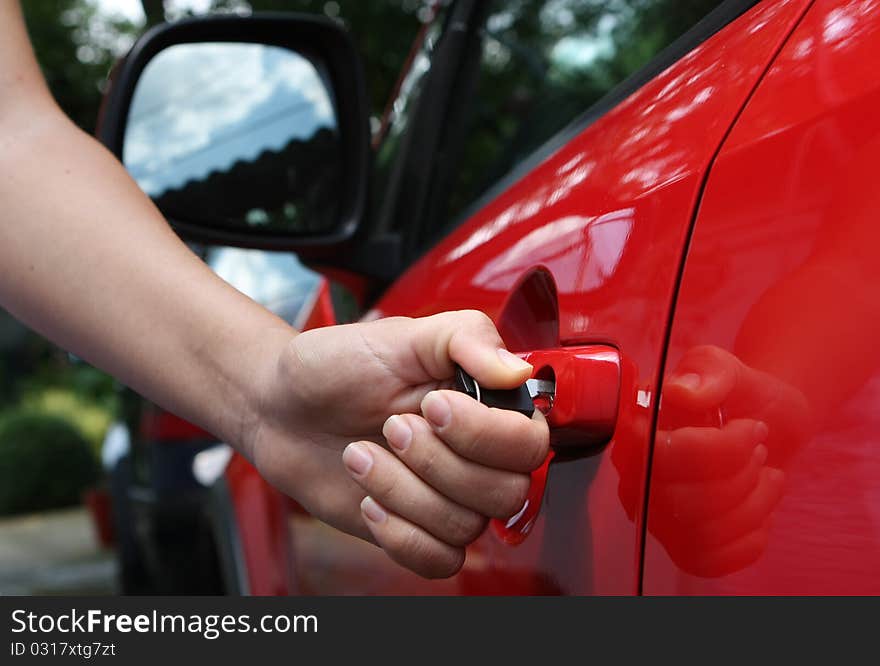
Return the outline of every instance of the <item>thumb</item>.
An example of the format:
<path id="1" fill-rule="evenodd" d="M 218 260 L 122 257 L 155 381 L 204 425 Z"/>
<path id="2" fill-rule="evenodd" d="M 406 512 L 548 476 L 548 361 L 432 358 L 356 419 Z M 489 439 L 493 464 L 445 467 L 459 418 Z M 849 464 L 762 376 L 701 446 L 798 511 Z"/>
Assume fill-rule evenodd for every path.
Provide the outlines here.
<path id="1" fill-rule="evenodd" d="M 447 379 L 453 377 L 454 363 L 458 364 L 482 385 L 488 388 L 515 388 L 531 376 L 532 366 L 507 350 L 492 320 L 482 312 L 474 310 L 463 310 L 443 313 L 418 319 L 418 331 L 414 341 L 414 350 L 423 366 L 435 379 Z"/>
<path id="2" fill-rule="evenodd" d="M 739 383 L 743 364 L 732 354 L 718 347 L 710 345 L 701 345 L 688 350 L 674 371 L 665 378 L 664 399 L 677 405 L 694 409 L 720 407 Z"/>

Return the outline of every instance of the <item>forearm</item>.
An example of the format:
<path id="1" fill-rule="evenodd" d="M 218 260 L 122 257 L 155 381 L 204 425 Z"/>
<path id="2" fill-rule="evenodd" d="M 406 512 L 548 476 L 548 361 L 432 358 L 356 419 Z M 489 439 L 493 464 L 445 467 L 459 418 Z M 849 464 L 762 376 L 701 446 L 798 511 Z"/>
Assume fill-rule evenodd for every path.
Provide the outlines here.
<path id="1" fill-rule="evenodd" d="M 179 241 L 147 197 L 140 191 L 116 160 L 99 144 L 73 126 L 59 111 L 48 107 L 26 121 L 6 121 L 0 163 L 0 302 L 17 317 L 65 348 L 108 371 L 150 399 L 234 443 L 242 442 L 241 429 L 253 421 L 253 398 L 250 387 L 259 385 L 256 374 L 264 370 L 259 361 L 272 347 L 289 339 L 295 332 L 282 321 L 219 279 Z"/>

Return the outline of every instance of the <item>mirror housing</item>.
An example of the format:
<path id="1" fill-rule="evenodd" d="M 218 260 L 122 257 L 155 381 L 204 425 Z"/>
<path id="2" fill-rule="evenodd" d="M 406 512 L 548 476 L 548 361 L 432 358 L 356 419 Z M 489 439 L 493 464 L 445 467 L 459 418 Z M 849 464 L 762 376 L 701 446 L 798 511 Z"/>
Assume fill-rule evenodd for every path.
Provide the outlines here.
<path id="1" fill-rule="evenodd" d="M 181 237 L 196 242 L 254 248 L 296 251 L 304 257 L 336 257 L 358 232 L 366 205 L 370 148 L 367 99 L 361 63 L 350 37 L 338 23 L 320 16 L 277 13 L 266 13 L 245 17 L 223 15 L 190 19 L 155 27 L 144 34 L 117 67 L 104 100 L 96 136 L 124 163 L 129 115 L 146 68 L 161 54 L 178 45 L 203 45 L 217 49 L 222 44 L 263 45 L 288 51 L 288 55 L 311 64 L 310 82 L 321 81 L 336 118 L 331 129 L 322 132 L 323 152 L 300 150 L 309 142 L 292 138 L 286 148 L 295 147 L 294 152 L 263 146 L 259 155 L 240 156 L 221 174 L 212 164 L 190 173 L 169 198 L 166 193 L 152 198 Z M 266 178 L 291 190 L 304 188 L 295 183 L 314 176 L 316 154 L 326 177 L 338 183 L 338 188 L 324 186 L 319 193 L 337 210 L 330 222 L 312 230 L 284 229 L 284 216 L 296 218 L 296 206 L 290 202 L 282 206 L 281 224 L 265 224 L 265 210 L 236 221 L 210 206 L 201 205 L 214 194 L 221 200 L 231 184 L 257 173 L 261 182 L 253 181 L 255 188 Z M 199 71 L 164 68 L 188 83 L 190 78 L 194 95 L 205 90 L 211 83 L 199 82 Z M 177 163 L 190 158 L 192 154 L 209 150 L 220 141 L 228 141 L 229 132 L 224 136 L 211 136 L 189 154 L 178 156 Z M 299 137 L 295 112 L 290 117 L 290 137 Z M 308 164 L 288 163 L 298 156 L 311 158 Z M 326 149 L 328 131 L 339 146 Z M 181 188 L 199 192 L 195 197 L 180 196 Z M 275 113 L 271 122 L 282 125 L 288 120 Z M 170 161 L 154 172 L 163 175 Z M 260 160 L 261 169 L 247 171 Z M 199 108 L 209 115 L 210 107 L 204 104 Z"/>

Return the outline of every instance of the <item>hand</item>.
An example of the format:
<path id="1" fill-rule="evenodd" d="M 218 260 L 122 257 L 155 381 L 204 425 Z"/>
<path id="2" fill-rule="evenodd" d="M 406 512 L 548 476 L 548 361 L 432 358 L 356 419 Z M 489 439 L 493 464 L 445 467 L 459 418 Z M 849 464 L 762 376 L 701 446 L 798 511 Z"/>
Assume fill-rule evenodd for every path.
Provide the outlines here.
<path id="1" fill-rule="evenodd" d="M 651 531 L 665 547 L 671 558 L 683 569 L 691 574 L 706 577 L 721 576 L 744 568 L 754 562 L 765 549 L 771 513 L 783 494 L 784 472 L 766 465 L 768 450 L 766 446 L 768 427 L 762 422 L 749 419 L 737 419 L 718 427 L 684 427 L 673 430 L 658 430 L 655 446 L 650 510 L 652 514 Z"/>
<path id="2" fill-rule="evenodd" d="M 714 345 L 700 345 L 688 350 L 665 380 L 663 390 L 663 406 L 660 417 L 660 428 L 666 430 L 692 426 L 719 426 L 734 419 L 744 418 L 762 421 L 769 429 L 764 443 L 767 448 L 767 465 L 782 469 L 803 444 L 812 428 L 812 410 L 801 390 L 771 374 L 749 366 L 732 353 Z"/>
<path id="3" fill-rule="evenodd" d="M 770 516 L 783 494 L 784 474 L 781 467 L 802 443 L 809 413 L 803 394 L 775 377 L 749 367 L 732 354 L 713 345 L 690 348 L 664 382 L 662 411 L 655 444 L 652 474 L 651 532 L 663 543 L 673 560 L 687 572 L 702 576 L 718 576 L 740 570 L 754 562 L 766 547 Z"/>
<path id="4" fill-rule="evenodd" d="M 532 366 L 506 351 L 491 320 L 480 312 L 461 310 L 418 319 L 390 318 L 367 323 L 319 328 L 295 336 L 270 355 L 252 429 L 245 437 L 244 450 L 264 477 L 319 518 L 340 529 L 377 543 L 397 562 L 428 578 L 451 576 L 464 564 L 465 547 L 482 533 L 488 517 L 508 518 L 520 509 L 529 490 L 529 472 L 542 464 L 549 448 L 549 431 L 540 411 L 531 419 L 515 412 L 489 408 L 461 393 L 442 389 L 451 383 L 455 361 L 488 388 L 513 388 L 529 377 Z"/>

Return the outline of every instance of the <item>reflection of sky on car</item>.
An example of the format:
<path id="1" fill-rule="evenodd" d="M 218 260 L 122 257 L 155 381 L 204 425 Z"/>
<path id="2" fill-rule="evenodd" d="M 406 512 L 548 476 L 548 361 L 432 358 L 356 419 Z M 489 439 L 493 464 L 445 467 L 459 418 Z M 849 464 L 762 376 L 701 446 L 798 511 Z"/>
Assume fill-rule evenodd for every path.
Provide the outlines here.
<path id="1" fill-rule="evenodd" d="M 239 160 L 251 161 L 265 150 L 280 150 L 294 138 L 307 139 L 322 127 L 336 128 L 333 104 L 319 75 L 312 64 L 300 55 L 281 47 L 233 43 L 177 44 L 158 54 L 146 67 L 136 87 L 127 124 L 123 160 L 132 175 L 149 195 L 156 196 L 169 189 L 177 188 L 194 179 L 204 179 L 211 171 L 226 170 Z"/>
<path id="2" fill-rule="evenodd" d="M 206 262 L 219 276 L 237 289 L 296 327 L 302 326 L 303 316 L 314 300 L 320 285 L 321 276 L 302 265 L 295 254 L 225 247 L 211 247 L 207 253 Z"/>

